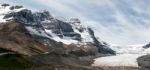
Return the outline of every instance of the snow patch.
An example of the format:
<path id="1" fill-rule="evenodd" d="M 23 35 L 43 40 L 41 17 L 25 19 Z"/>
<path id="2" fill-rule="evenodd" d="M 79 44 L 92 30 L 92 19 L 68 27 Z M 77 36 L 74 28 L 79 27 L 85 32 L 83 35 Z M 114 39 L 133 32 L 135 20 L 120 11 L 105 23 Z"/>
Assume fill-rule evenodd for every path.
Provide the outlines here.
<path id="1" fill-rule="evenodd" d="M 49 37 L 45 32 L 44 30 L 39 30 L 39 31 L 33 28 L 33 27 L 28 26 L 24 27 L 32 34 L 39 35 L 37 36 Z"/>
<path id="2" fill-rule="evenodd" d="M 52 33 L 52 31 L 50 30 L 45 29 L 46 32 L 52 36 L 53 37 L 49 37 L 52 39 L 58 42 L 63 42 L 64 44 L 68 44 L 68 45 L 73 43 L 76 44 L 79 42 L 75 40 L 70 39 L 72 38 L 66 37 L 61 38 L 56 35 L 57 34 Z"/>
<path id="3" fill-rule="evenodd" d="M 80 23 L 76 23 L 69 21 L 71 22 L 67 21 L 70 23 L 71 23 L 72 27 L 74 31 L 75 32 L 81 35 L 82 41 L 83 42 L 89 42 L 93 43 L 93 38 L 92 40 L 90 33 L 89 35 L 88 27 L 86 26 L 84 26 Z M 81 29 L 83 29 L 83 32 L 78 31 Z"/>

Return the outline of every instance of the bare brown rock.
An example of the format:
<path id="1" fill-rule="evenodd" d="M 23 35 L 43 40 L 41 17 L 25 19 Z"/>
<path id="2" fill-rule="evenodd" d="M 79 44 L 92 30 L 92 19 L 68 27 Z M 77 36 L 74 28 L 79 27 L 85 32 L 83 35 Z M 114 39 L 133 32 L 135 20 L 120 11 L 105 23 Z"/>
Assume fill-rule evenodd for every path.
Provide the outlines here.
<path id="1" fill-rule="evenodd" d="M 46 52 L 50 49 L 49 48 L 37 41 L 32 38 L 31 37 L 28 33 L 20 23 L 13 21 L 11 21 L 3 25 L 0 29 L 0 48 L 1 48 L 13 51 L 21 54 L 30 56 L 38 54 L 41 54 Z"/>

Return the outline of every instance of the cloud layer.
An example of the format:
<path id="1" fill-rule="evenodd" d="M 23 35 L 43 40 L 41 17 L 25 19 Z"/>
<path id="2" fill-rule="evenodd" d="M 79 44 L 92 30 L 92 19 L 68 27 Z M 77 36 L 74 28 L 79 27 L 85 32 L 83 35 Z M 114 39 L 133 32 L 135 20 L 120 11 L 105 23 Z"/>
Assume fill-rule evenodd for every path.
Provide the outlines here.
<path id="1" fill-rule="evenodd" d="M 118 44 L 141 44 L 150 42 L 150 5 L 149 7 L 150 1 L 146 0 L 29 0 L 31 1 L 23 0 L 1 0 L 0 2 L 3 3 L 9 3 L 14 4 L 25 5 L 25 7 L 30 8 L 34 10 L 41 9 L 39 10 L 45 9 L 49 10 L 54 16 L 59 17 L 75 17 L 80 18 L 85 25 L 88 25 L 92 27 L 96 32 L 96 36 L 105 41 L 109 43 Z"/>

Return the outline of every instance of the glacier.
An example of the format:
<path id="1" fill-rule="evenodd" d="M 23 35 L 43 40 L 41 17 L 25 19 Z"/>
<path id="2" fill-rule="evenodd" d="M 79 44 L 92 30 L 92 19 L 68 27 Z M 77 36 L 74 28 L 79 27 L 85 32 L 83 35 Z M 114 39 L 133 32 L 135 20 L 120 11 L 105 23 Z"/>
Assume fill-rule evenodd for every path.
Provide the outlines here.
<path id="1" fill-rule="evenodd" d="M 146 44 L 132 45 L 126 45 L 122 46 L 118 45 L 114 44 L 116 45 L 112 44 L 111 46 L 111 50 L 112 49 L 116 51 L 117 55 L 112 56 L 100 57 L 93 60 L 95 60 L 93 64 L 91 65 L 94 66 L 127 66 L 134 67 L 138 67 L 137 58 L 144 55 L 150 54 L 150 48 L 145 49 L 145 48 L 142 47 Z"/>

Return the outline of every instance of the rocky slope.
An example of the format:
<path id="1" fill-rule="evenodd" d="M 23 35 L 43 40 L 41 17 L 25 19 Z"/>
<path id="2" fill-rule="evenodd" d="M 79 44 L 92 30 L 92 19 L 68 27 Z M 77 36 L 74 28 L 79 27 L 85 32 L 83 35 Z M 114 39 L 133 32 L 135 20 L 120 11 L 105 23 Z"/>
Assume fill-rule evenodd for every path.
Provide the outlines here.
<path id="1" fill-rule="evenodd" d="M 18 54 L 22 58 L 26 57 L 27 62 L 28 60 L 38 65 L 46 65 L 50 66 L 53 65 L 52 67 L 66 66 L 78 68 L 86 68 L 82 70 L 88 70 L 88 67 L 85 66 L 90 66 L 93 60 L 93 58 L 100 56 L 113 55 L 115 55 L 115 51 L 114 51 L 108 47 L 110 46 L 106 43 L 102 41 L 98 41 L 95 36 L 93 30 L 89 27 L 82 25 L 79 19 L 73 18 L 67 21 L 65 21 L 59 20 L 50 15 L 51 14 L 47 11 L 33 12 L 30 10 L 26 9 L 21 6 L 11 6 L 8 4 L 1 4 L 0 9 L 0 51 L 1 49 L 0 55 L 3 56 L 9 54 Z"/>
<path id="2" fill-rule="evenodd" d="M 8 22 L 3 25 L 1 25 L 0 30 L 0 48 L 6 49 L 12 51 L 25 55 L 31 56 L 32 55 L 43 53 L 47 52 L 49 48 L 44 45 L 41 43 L 37 41 L 31 37 L 30 36 L 22 25 L 14 21 L 10 21 L 12 22 Z"/>

